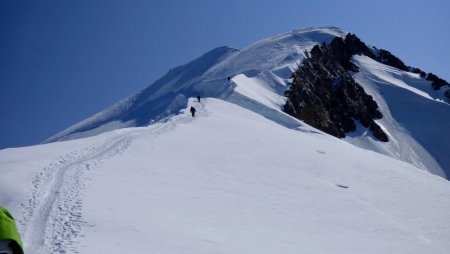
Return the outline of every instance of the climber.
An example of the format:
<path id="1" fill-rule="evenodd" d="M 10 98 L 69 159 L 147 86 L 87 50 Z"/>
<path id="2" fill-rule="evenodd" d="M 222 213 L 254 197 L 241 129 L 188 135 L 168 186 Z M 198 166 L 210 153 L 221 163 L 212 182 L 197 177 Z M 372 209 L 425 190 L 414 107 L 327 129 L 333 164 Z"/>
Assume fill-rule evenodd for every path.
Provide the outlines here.
<path id="1" fill-rule="evenodd" d="M 190 111 L 192 115 L 193 118 L 195 115 L 196 109 L 192 106 L 191 105 Z"/>
<path id="2" fill-rule="evenodd" d="M 201 97 L 199 96 L 201 95 L 197 95 L 198 102 L 200 102 Z"/>
<path id="3" fill-rule="evenodd" d="M 0 207 L 0 253 L 13 254 L 23 254 L 23 247 L 14 219 L 6 208 Z"/>

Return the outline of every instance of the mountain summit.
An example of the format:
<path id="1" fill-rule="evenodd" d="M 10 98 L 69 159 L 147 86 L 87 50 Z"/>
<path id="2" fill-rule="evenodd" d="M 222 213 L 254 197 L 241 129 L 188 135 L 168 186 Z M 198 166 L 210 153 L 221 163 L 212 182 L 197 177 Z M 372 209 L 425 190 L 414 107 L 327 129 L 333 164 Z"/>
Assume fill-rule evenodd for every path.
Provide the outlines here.
<path id="1" fill-rule="evenodd" d="M 45 143 L 90 136 L 114 129 L 128 127 L 145 126 L 150 123 L 158 121 L 171 114 L 177 114 L 179 110 L 185 107 L 188 97 L 198 95 L 225 99 L 236 89 L 236 85 L 232 82 L 226 82 L 228 77 L 234 77 L 239 75 L 250 77 L 269 75 L 268 80 L 273 88 L 268 87 L 266 90 L 275 92 L 275 95 L 282 94 L 289 83 L 289 79 L 298 64 L 304 57 L 304 51 L 309 49 L 318 43 L 329 42 L 337 36 L 345 36 L 345 32 L 337 28 L 312 28 L 294 31 L 260 41 L 240 51 L 229 47 L 219 47 L 188 63 L 170 70 L 167 74 L 141 91 L 124 99 L 107 109 L 49 138 Z M 284 102 L 278 104 L 278 110 Z"/>
<path id="2" fill-rule="evenodd" d="M 47 139 L 45 143 L 86 137 L 119 128 L 145 126 L 175 114 L 185 107 L 188 98 L 198 95 L 223 99 L 256 112 L 280 124 L 293 129 L 303 129 L 308 124 L 360 147 L 372 150 L 402 160 L 441 176 L 450 175 L 450 159 L 446 154 L 450 147 L 444 131 L 450 129 L 450 111 L 445 94 L 449 84 L 432 73 L 427 74 L 418 68 L 409 67 L 388 51 L 368 46 L 355 36 L 335 27 L 301 29 L 262 40 L 240 50 L 227 47 L 219 47 L 188 63 L 170 70 L 167 74 L 141 91 L 124 99 L 111 107 Z M 301 120 L 297 121 L 285 114 L 283 110 Z"/>

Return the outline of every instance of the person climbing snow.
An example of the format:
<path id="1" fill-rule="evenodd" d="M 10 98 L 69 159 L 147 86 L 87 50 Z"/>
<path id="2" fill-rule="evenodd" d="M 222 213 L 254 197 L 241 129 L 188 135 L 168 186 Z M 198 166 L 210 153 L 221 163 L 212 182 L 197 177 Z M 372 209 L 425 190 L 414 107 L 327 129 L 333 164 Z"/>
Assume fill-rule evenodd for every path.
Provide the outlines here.
<path id="1" fill-rule="evenodd" d="M 200 95 L 197 95 L 198 102 L 200 102 L 201 98 Z"/>
<path id="2" fill-rule="evenodd" d="M 190 111 L 192 115 L 193 118 L 195 115 L 196 109 L 192 106 L 191 105 Z"/>
<path id="3" fill-rule="evenodd" d="M 24 254 L 22 242 L 19 234 L 13 217 L 6 208 L 0 207 L 0 253 L 13 254 Z"/>

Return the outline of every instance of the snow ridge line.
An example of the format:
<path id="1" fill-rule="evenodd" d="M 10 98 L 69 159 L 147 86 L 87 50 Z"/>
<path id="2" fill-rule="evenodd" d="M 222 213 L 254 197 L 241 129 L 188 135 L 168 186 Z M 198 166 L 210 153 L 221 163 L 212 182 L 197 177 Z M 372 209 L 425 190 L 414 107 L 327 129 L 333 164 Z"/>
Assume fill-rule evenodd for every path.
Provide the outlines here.
<path id="1" fill-rule="evenodd" d="M 25 248 L 28 252 L 39 253 L 65 253 L 66 246 L 72 243 L 74 238 L 78 236 L 82 225 L 86 224 L 81 217 L 82 202 L 79 196 L 81 191 L 84 187 L 81 177 L 84 172 L 108 158 L 116 155 L 122 152 L 130 145 L 131 141 L 130 135 L 121 135 L 109 139 L 99 145 L 94 145 L 81 150 L 75 151 L 59 158 L 58 161 L 47 166 L 37 175 L 33 181 L 33 189 L 30 198 L 27 203 L 23 204 L 24 212 L 23 218 L 19 220 L 19 226 L 22 230 L 24 237 Z"/>

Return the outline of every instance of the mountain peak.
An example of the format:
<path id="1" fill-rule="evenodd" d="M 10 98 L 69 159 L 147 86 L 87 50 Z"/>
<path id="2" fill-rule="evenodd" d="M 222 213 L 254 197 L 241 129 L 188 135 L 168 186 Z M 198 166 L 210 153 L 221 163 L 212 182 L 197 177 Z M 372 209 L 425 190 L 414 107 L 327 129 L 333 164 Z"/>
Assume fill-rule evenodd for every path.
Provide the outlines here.
<path id="1" fill-rule="evenodd" d="M 230 102 L 257 113 L 287 128 L 308 132 L 321 132 L 302 121 L 286 114 L 282 110 L 286 104 L 285 93 L 292 84 L 292 75 L 307 58 L 308 52 L 320 50 L 318 45 L 331 44 L 340 49 L 331 55 L 344 54 L 339 62 L 345 65 L 341 73 L 347 77 L 343 80 L 354 80 L 349 87 L 359 84 L 362 88 L 341 90 L 343 94 L 356 92 L 364 97 L 356 103 L 348 98 L 357 98 L 352 96 L 342 96 L 342 100 L 330 99 L 329 103 L 336 103 L 327 114 L 336 114 L 336 106 L 341 114 L 338 118 L 345 121 L 335 125 L 325 121 L 324 126 L 332 126 L 331 130 L 340 137 L 355 145 L 399 159 L 442 176 L 450 173 L 450 162 L 443 151 L 450 149 L 448 141 L 442 144 L 441 130 L 450 128 L 448 121 L 442 120 L 450 117 L 447 104 L 442 103 L 445 99 L 445 89 L 433 90 L 448 86 L 446 82 L 431 74 L 427 75 L 419 69 L 406 66 L 403 62 L 388 51 L 369 47 L 356 36 L 336 27 L 329 26 L 298 29 L 258 41 L 241 50 L 225 46 L 218 47 L 187 63 L 172 69 L 165 75 L 141 91 L 128 97 L 109 108 L 73 126 L 50 138 L 46 142 L 75 139 L 94 135 L 119 128 L 145 126 L 177 114 L 186 107 L 189 98 L 197 96 L 218 98 Z M 326 84 L 332 84 L 328 94 L 338 93 L 340 81 L 332 71 L 312 67 L 311 73 L 316 81 L 322 78 L 329 79 Z M 402 109 L 424 104 L 429 112 L 424 112 L 419 109 L 406 115 Z M 430 112 L 435 112 L 439 116 L 420 123 L 415 119 L 430 118 Z M 375 62 L 357 57 L 358 53 L 368 57 Z M 349 48 L 341 47 L 345 42 L 353 45 Z M 394 93 L 388 91 L 394 88 L 400 90 Z M 364 75 L 358 72 L 359 68 L 365 70 Z M 433 147 L 432 143 L 441 144 L 438 148 Z M 420 131 L 411 122 L 418 123 Z M 382 144 L 376 140 L 388 141 Z M 360 119 L 354 124 L 353 119 Z M 348 111 L 340 109 L 347 107 Z M 312 87 L 318 85 L 313 82 Z"/>
<path id="2" fill-rule="evenodd" d="M 223 97 L 233 89 L 232 84 L 226 82 L 228 78 L 241 74 L 253 76 L 266 71 L 275 71 L 282 79 L 289 79 L 296 65 L 304 56 L 304 51 L 319 43 L 331 41 L 335 37 L 344 35 L 340 29 L 329 27 L 325 28 L 309 28 L 279 35 L 259 41 L 240 51 L 228 46 L 218 47 L 187 63 L 169 70 L 167 74 L 139 92 L 126 98 L 107 109 L 47 139 L 45 143 L 54 141 L 67 140 L 95 135 L 102 132 L 120 128 L 136 126 L 145 126 L 152 122 L 158 121 L 167 116 L 178 112 L 185 104 L 188 97 L 193 96 L 199 93 L 204 96 L 215 97 Z"/>

